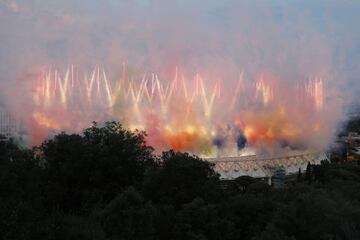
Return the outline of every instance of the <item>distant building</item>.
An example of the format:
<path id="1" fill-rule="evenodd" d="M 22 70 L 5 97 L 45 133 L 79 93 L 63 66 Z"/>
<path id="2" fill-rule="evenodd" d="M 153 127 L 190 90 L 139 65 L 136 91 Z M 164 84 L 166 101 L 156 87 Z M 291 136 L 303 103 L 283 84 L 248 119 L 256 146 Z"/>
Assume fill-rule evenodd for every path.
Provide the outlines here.
<path id="1" fill-rule="evenodd" d="M 272 178 L 272 183 L 274 187 L 274 188 L 279 189 L 284 188 L 285 184 L 285 182 L 286 172 L 284 168 L 277 168 Z"/>
<path id="2" fill-rule="evenodd" d="M 0 134 L 2 138 L 1 140 L 7 140 L 12 137 L 17 137 L 18 130 L 16 118 L 11 114 L 3 107 L 0 106 Z"/>
<path id="3" fill-rule="evenodd" d="M 339 157 L 338 158 L 338 160 L 360 160 L 360 137 L 359 133 L 355 132 L 349 132 L 347 136 L 345 136 L 341 137 L 338 141 L 339 145 L 341 144 L 343 145 L 342 150 L 346 154 L 341 154 L 341 158 L 336 155 L 336 152 L 333 148 L 333 158 Z"/>

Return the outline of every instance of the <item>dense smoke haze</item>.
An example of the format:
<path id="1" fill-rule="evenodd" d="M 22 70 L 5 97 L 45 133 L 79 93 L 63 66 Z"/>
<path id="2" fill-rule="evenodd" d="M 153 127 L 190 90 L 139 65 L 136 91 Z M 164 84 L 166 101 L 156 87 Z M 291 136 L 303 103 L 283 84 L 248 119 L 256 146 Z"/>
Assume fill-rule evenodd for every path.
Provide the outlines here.
<path id="1" fill-rule="evenodd" d="M 171 110 L 154 109 L 156 123 L 143 127 L 149 134 L 149 142 L 161 148 L 172 147 L 178 150 L 188 150 L 202 154 L 213 154 L 208 144 L 223 148 L 223 141 L 230 139 L 241 149 L 246 141 L 259 146 L 281 147 L 284 143 L 293 147 L 307 147 L 324 148 L 332 139 L 340 123 L 345 119 L 348 106 L 355 101 L 360 88 L 360 31 L 356 24 L 360 22 L 360 3 L 356 1 L 260 1 L 215 0 L 189 1 L 142 0 L 134 1 L 80 1 L 0 0 L 0 100 L 23 121 L 30 134 L 30 142 L 39 143 L 47 134 L 47 130 L 80 130 L 94 120 L 124 120 L 127 126 L 145 124 L 138 119 L 129 118 L 135 111 L 143 113 L 154 106 L 165 103 L 160 96 L 155 103 L 140 104 L 140 109 L 136 110 L 133 100 L 122 100 L 114 105 L 114 91 L 119 81 L 127 87 L 125 92 L 118 91 L 120 96 L 126 95 L 131 85 L 138 90 L 145 78 L 146 89 L 156 88 L 159 96 L 177 79 L 174 87 L 173 102 L 166 106 Z M 191 122 L 189 126 L 179 105 L 188 106 L 185 92 L 190 92 L 199 102 L 191 106 L 191 112 L 203 112 L 200 114 L 190 114 Z M 199 129 L 205 127 L 206 137 L 194 137 L 192 128 Z M 67 73 L 69 82 L 79 79 L 72 89 L 63 89 Z M 63 90 L 41 95 L 48 88 L 54 88 L 57 80 Z M 160 136 L 165 130 L 155 124 L 167 124 L 173 135 Z M 97 91 L 91 88 L 91 76 L 97 74 L 103 77 L 93 77 L 93 82 L 102 82 Z M 100 104 L 106 99 L 108 106 L 88 106 L 90 98 Z M 209 103 L 214 94 L 214 110 L 209 114 Z M 53 111 L 64 105 L 66 101 L 68 111 Z M 173 143 L 185 135 L 186 143 Z M 69 121 L 64 125 L 59 124 L 65 118 Z M 181 79 L 188 87 L 185 91 Z M 180 119 L 177 123 L 172 118 Z M 140 117 L 149 119 L 148 115 Z M 85 94 L 88 100 L 83 101 Z"/>

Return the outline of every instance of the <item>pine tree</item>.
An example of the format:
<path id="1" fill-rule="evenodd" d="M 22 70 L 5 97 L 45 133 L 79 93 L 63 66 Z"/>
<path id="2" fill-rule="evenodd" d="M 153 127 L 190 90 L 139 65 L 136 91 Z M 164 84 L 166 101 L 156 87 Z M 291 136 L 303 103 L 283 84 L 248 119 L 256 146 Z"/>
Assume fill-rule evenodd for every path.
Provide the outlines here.
<path id="1" fill-rule="evenodd" d="M 297 177 L 297 181 L 300 182 L 301 180 L 302 175 L 301 168 L 299 168 Z"/>
<path id="2" fill-rule="evenodd" d="M 308 181 L 309 185 L 312 181 L 312 167 L 310 163 L 311 162 L 308 162 L 306 170 L 306 174 L 305 179 Z"/>

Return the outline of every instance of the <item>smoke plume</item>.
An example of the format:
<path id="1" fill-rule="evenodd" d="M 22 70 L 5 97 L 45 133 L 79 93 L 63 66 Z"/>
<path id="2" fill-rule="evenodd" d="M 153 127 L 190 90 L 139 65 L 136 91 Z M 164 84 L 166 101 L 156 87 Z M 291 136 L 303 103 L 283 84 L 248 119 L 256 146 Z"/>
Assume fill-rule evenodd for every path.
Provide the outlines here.
<path id="1" fill-rule="evenodd" d="M 169 147 L 203 153 L 196 149 L 208 149 L 212 145 L 223 148 L 231 142 L 240 149 L 249 144 L 260 147 L 289 146 L 293 147 L 312 146 L 316 148 L 324 148 L 331 142 L 340 122 L 344 120 L 346 109 L 359 91 L 360 61 L 360 31 L 358 27 L 360 4 L 356 1 L 275 1 L 198 0 L 170 1 L 160 0 L 114 1 L 82 1 L 0 0 L 0 100 L 15 114 L 23 120 L 34 144 L 48 136 L 49 130 L 60 130 L 78 131 L 94 120 L 122 120 L 128 127 L 143 128 L 149 133 L 149 141 L 161 149 Z M 117 83 L 121 80 L 130 92 L 131 84 L 134 92 L 139 90 L 142 80 L 146 79 L 146 89 L 150 91 L 157 78 L 165 96 L 166 87 L 170 87 L 176 75 L 177 79 L 172 101 L 167 106 L 169 113 L 164 113 L 164 107 L 154 108 L 142 102 L 135 104 L 122 100 L 105 107 L 113 98 Z M 96 90 L 89 90 L 92 74 L 97 72 L 103 75 L 97 81 L 105 84 L 104 73 L 111 89 L 111 99 L 104 103 L 108 92 L 103 84 Z M 183 78 L 189 95 L 193 94 L 196 102 L 190 107 L 185 121 L 185 95 L 181 80 Z M 93 98 L 91 105 L 84 100 L 85 96 Z M 140 123 L 135 116 L 146 113 Z M 56 90 L 46 95 L 46 87 Z M 156 105 L 161 105 L 160 97 L 156 96 Z M 126 94 L 120 90 L 119 100 Z M 205 91 L 206 101 L 202 94 L 201 85 Z M 214 104 L 209 105 L 214 92 Z M 198 133 L 203 127 L 207 133 Z M 69 83 L 64 88 L 67 76 Z M 102 95 L 96 101 L 96 94 Z M 70 90 L 71 83 L 76 89 Z"/>

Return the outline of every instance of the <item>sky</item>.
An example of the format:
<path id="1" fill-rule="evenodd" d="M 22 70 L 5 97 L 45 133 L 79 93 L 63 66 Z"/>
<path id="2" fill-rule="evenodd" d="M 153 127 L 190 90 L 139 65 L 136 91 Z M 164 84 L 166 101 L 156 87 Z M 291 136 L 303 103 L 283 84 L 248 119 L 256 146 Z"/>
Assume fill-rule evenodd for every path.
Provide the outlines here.
<path id="1" fill-rule="evenodd" d="M 288 73 L 315 74 L 334 71 L 348 75 L 343 77 L 355 81 L 360 62 L 360 32 L 358 28 L 360 4 L 358 1 L 273 1 L 199 0 L 167 1 L 163 0 L 145 1 L 115 1 L 77 0 L 68 1 L 14 0 L 0 0 L 0 68 L 3 76 L 33 67 L 53 64 L 61 67 L 73 64 L 88 66 L 99 64 L 114 67 L 125 61 L 137 68 L 156 70 L 173 65 L 179 65 L 197 70 L 204 70 L 208 67 L 226 65 L 251 72 L 261 68 L 268 68 L 275 72 Z"/>
<path id="2" fill-rule="evenodd" d="M 301 78 L 320 77 L 324 79 L 328 90 L 328 103 L 341 99 L 340 107 L 346 109 L 352 101 L 356 101 L 360 88 L 360 16 L 360 2 L 355 0 L 282 1 L 278 0 L 179 0 L 175 1 L 161 0 L 46 0 L 0 0 L 0 99 L 6 104 L 14 106 L 21 105 L 22 94 L 30 89 L 27 83 L 42 70 L 51 67 L 57 68 L 63 71 L 72 64 L 85 71 L 101 65 L 113 78 L 120 74 L 121 66 L 125 63 L 135 75 L 144 72 L 156 72 L 163 76 L 171 76 L 177 67 L 187 74 L 201 73 L 210 79 L 219 79 L 230 86 L 234 85 L 232 78 L 242 72 L 250 79 L 259 72 L 269 71 L 290 84 Z"/>

